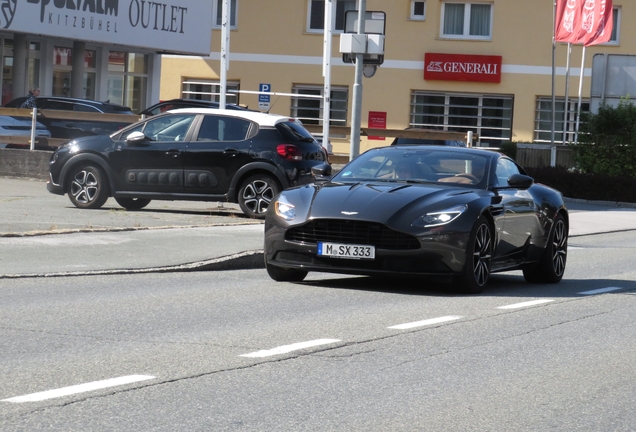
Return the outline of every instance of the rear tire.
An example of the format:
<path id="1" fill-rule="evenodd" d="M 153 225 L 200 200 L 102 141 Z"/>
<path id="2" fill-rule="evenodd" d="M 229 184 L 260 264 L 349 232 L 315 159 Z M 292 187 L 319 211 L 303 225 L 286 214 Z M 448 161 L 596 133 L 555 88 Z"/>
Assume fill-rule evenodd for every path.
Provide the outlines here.
<path id="1" fill-rule="evenodd" d="M 264 174 L 259 174 L 248 177 L 242 184 L 238 193 L 238 202 L 244 214 L 251 218 L 264 219 L 267 210 L 274 197 L 279 193 L 281 189 L 276 180 L 271 176 Z"/>
<path id="2" fill-rule="evenodd" d="M 563 216 L 560 213 L 556 218 L 549 236 L 547 244 L 540 262 L 537 264 L 529 266 L 523 269 L 524 278 L 531 283 L 558 283 L 562 278 L 565 271 L 567 256 L 568 227 Z"/>
<path id="3" fill-rule="evenodd" d="M 132 211 L 139 210 L 147 206 L 151 201 L 150 199 L 132 198 L 115 198 L 116 202 L 127 210 Z"/>
<path id="4" fill-rule="evenodd" d="M 109 196 L 110 192 L 107 176 L 101 168 L 91 165 L 84 165 L 72 168 L 69 174 L 69 180 L 68 195 L 71 202 L 77 207 L 83 209 L 96 209 L 101 207 L 105 203 Z"/>
<path id="5" fill-rule="evenodd" d="M 274 281 L 302 282 L 309 272 L 293 269 L 285 269 L 275 266 L 266 263 L 266 268 L 269 275 Z"/>
<path id="6" fill-rule="evenodd" d="M 490 275 L 493 246 L 493 231 L 491 225 L 484 216 L 480 216 L 473 228 L 469 237 L 463 274 L 454 279 L 454 286 L 457 291 L 466 294 L 478 294 L 482 292 L 486 285 Z"/>

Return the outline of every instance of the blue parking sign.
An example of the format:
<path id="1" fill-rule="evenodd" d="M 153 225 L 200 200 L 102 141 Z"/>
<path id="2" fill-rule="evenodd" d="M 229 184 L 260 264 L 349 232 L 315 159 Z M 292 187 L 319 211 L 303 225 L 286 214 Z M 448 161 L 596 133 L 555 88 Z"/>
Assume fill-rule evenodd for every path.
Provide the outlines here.
<path id="1" fill-rule="evenodd" d="M 260 83 L 259 88 L 259 92 L 271 92 L 271 84 Z M 270 102 L 270 95 L 268 94 L 259 94 L 259 102 L 268 103 Z"/>

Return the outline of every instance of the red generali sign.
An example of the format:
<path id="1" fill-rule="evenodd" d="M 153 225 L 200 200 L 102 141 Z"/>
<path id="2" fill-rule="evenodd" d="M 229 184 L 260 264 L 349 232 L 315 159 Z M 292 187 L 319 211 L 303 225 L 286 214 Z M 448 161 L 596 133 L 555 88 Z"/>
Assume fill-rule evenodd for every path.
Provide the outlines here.
<path id="1" fill-rule="evenodd" d="M 432 53 L 426 53 L 424 64 L 424 80 L 464 81 L 496 83 L 501 83 L 501 74 L 502 56 L 473 55 Z"/>

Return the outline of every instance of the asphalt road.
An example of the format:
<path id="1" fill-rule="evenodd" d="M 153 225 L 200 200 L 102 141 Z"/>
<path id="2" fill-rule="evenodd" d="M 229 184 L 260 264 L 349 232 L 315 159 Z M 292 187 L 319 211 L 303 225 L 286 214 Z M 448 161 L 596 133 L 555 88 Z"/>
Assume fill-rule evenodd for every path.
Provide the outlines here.
<path id="1" fill-rule="evenodd" d="M 343 430 L 546 431 L 633 430 L 636 386 L 632 371 L 636 356 L 636 334 L 633 330 L 634 293 L 636 289 L 636 220 L 633 207 L 570 201 L 571 223 L 568 266 L 564 280 L 559 285 L 529 285 L 517 271 L 493 276 L 487 291 L 478 296 L 453 296 L 442 286 L 415 280 L 380 282 L 367 278 L 312 274 L 301 284 L 271 282 L 264 269 L 175 273 L 174 264 L 193 263 L 187 270 L 198 270 L 200 262 L 226 257 L 228 251 L 262 247 L 262 225 L 215 203 L 155 203 L 143 212 L 126 212 L 109 202 L 103 212 L 74 209 L 67 198 L 48 194 L 41 183 L 0 177 L 0 431 L 223 430 Z M 52 268 L 56 277 L 45 277 Z"/>
<path id="2" fill-rule="evenodd" d="M 4 431 L 218 430 L 371 431 L 547 431 L 632 431 L 636 418 L 632 403 L 636 394 L 633 366 L 636 356 L 636 334 L 633 330 L 636 284 L 636 231 L 580 237 L 572 241 L 566 277 L 558 285 L 529 285 L 518 272 L 494 275 L 489 289 L 480 296 L 455 296 L 441 286 L 411 280 L 382 282 L 367 278 L 311 274 L 305 283 L 273 283 L 263 270 L 0 279 L 0 390 L 0 429 Z M 104 381 L 125 377 L 134 381 L 127 383 Z"/>

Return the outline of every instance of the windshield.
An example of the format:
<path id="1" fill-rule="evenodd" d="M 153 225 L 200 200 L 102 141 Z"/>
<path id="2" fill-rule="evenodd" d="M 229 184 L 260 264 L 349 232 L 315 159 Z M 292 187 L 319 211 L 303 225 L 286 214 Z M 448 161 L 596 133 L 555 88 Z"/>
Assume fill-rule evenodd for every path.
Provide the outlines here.
<path id="1" fill-rule="evenodd" d="M 488 160 L 484 155 L 447 149 L 413 150 L 393 148 L 374 150 L 366 152 L 345 166 L 332 180 L 338 182 L 365 181 L 391 181 L 449 183 L 460 185 L 481 185 L 485 184 Z"/>

